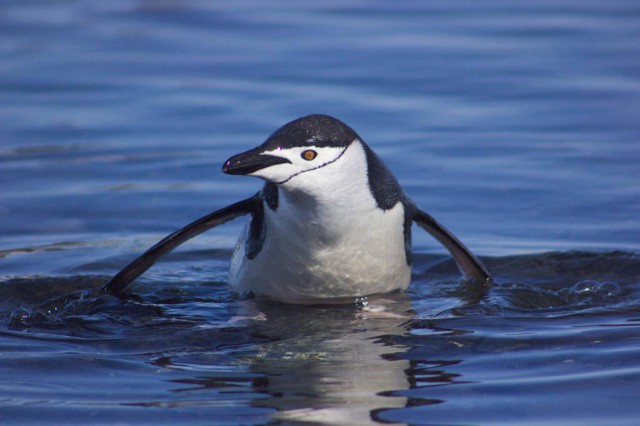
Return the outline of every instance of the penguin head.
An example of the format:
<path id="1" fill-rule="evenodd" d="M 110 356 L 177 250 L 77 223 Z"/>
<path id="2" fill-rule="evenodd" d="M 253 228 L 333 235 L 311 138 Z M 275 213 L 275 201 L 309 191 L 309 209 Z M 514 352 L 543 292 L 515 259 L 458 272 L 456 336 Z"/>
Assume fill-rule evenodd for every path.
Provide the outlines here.
<path id="1" fill-rule="evenodd" d="M 222 171 L 227 174 L 255 176 L 275 184 L 283 185 L 290 182 L 299 184 L 307 180 L 316 180 L 321 176 L 323 168 L 340 160 L 351 144 L 360 140 L 359 136 L 348 126 L 336 118 L 324 115 L 309 115 L 290 122 L 278 129 L 262 144 L 255 148 L 231 157 L 223 164 Z"/>

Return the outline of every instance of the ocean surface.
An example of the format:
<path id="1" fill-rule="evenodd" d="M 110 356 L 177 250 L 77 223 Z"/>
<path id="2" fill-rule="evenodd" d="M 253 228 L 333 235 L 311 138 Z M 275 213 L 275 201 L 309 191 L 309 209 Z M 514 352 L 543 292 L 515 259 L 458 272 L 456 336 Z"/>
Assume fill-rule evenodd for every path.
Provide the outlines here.
<path id="1" fill-rule="evenodd" d="M 3 0 L 0 4 L 0 424 L 123 424 L 211 425 L 318 424 L 513 425 L 638 425 L 640 417 L 640 6 L 637 1 L 353 1 L 295 2 L 164 0 Z M 224 159 L 259 144 L 285 122 L 310 113 L 331 114 L 350 124 L 384 160 L 416 203 L 446 225 L 485 262 L 496 283 L 480 296 L 464 285 L 444 248 L 414 226 L 414 273 L 409 291 L 339 306 L 287 306 L 238 296 L 227 287 L 229 257 L 245 221 L 240 219 L 197 237 L 161 261 L 130 286 L 130 298 L 115 298 L 96 291 L 123 266 L 166 235 L 197 218 L 256 192 L 263 184 L 257 179 L 221 174 Z"/>

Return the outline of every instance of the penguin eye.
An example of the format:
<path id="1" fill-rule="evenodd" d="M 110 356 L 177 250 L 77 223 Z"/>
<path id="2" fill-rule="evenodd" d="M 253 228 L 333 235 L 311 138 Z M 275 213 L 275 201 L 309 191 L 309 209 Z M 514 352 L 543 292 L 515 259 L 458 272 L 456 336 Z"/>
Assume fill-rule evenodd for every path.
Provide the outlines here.
<path id="1" fill-rule="evenodd" d="M 317 156 L 317 152 L 313 150 L 306 150 L 301 153 L 302 158 L 308 161 L 314 160 Z"/>

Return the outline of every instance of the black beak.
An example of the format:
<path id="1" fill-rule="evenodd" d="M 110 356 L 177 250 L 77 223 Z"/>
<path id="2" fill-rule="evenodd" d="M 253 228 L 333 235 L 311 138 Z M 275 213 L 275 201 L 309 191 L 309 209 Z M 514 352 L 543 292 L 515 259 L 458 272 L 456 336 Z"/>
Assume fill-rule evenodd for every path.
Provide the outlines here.
<path id="1" fill-rule="evenodd" d="M 270 166 L 287 163 L 291 163 L 288 159 L 281 157 L 266 154 L 262 154 L 262 149 L 259 147 L 231 157 L 223 165 L 222 170 L 225 174 L 236 175 L 247 175 Z"/>

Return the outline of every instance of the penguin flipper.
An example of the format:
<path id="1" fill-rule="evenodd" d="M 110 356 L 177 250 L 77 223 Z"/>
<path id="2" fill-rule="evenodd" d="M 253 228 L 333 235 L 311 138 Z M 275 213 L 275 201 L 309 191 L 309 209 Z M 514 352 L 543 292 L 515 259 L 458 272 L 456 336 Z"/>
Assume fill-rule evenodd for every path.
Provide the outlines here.
<path id="1" fill-rule="evenodd" d="M 235 203 L 209 214 L 187 225 L 164 238 L 122 269 L 103 288 L 103 292 L 116 293 L 120 292 L 133 281 L 148 269 L 161 257 L 170 252 L 178 246 L 192 238 L 210 229 L 243 215 L 252 214 L 260 210 L 262 198 L 259 193 L 254 196 Z"/>
<path id="2" fill-rule="evenodd" d="M 450 252 L 454 259 L 465 280 L 484 285 L 488 285 L 491 281 L 491 277 L 487 270 L 477 257 L 459 240 L 449 231 L 429 214 L 416 207 L 414 211 L 413 221 L 436 239 Z"/>

